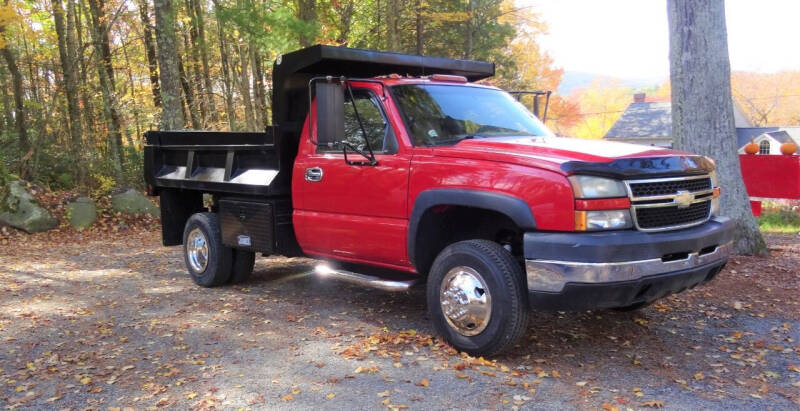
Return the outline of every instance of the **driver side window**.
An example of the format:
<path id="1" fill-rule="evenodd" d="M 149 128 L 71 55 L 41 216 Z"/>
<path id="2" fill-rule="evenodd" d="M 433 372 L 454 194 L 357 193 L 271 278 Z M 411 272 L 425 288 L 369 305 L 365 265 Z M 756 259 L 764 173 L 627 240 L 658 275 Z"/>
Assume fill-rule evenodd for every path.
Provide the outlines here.
<path id="1" fill-rule="evenodd" d="M 345 92 L 344 123 L 345 139 L 351 145 L 363 151 L 367 151 L 367 141 L 375 154 L 394 154 L 397 150 L 396 140 L 393 132 L 384 115 L 377 98 L 374 94 L 366 90 L 353 90 L 353 98 L 355 102 L 355 110 L 353 100 L 351 100 L 349 93 Z M 323 146 L 317 146 L 317 152 L 342 152 L 342 147 L 331 148 Z M 356 116 L 356 110 L 363 126 L 363 132 Z M 366 139 L 364 133 L 366 131 Z"/>

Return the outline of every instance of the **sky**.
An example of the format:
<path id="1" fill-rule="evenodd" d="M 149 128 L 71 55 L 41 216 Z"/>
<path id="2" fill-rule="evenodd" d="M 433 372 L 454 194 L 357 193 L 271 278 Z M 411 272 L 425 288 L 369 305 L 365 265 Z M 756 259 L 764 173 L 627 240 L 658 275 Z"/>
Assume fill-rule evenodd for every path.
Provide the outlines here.
<path id="1" fill-rule="evenodd" d="M 669 77 L 669 43 L 666 0 L 517 0 L 517 6 L 531 5 L 549 26 L 549 33 L 542 38 L 542 44 L 554 59 L 556 65 L 566 70 L 599 74 L 622 78 L 652 79 Z M 796 44 L 800 35 L 800 0 L 726 0 L 726 9 L 729 49 L 732 70 L 767 72 L 786 70 L 800 70 L 800 47 Z"/>

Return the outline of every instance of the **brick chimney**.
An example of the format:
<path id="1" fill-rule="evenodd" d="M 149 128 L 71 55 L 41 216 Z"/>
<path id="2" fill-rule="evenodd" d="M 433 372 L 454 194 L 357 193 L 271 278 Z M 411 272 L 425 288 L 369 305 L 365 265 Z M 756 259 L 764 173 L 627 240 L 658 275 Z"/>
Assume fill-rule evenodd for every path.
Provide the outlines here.
<path id="1" fill-rule="evenodd" d="M 647 94 L 643 92 L 641 93 L 635 93 L 634 96 L 634 102 L 637 103 L 641 103 L 645 102 L 646 95 Z"/>

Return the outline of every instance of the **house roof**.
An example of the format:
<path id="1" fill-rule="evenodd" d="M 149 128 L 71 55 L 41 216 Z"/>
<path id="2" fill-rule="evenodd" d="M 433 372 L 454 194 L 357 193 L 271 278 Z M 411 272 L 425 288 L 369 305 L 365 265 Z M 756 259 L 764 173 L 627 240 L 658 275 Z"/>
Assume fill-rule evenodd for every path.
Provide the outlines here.
<path id="1" fill-rule="evenodd" d="M 661 137 L 672 138 L 671 111 L 671 102 L 635 102 L 630 104 L 622 115 L 603 138 L 609 139 L 620 138 L 646 138 Z"/>
<path id="2" fill-rule="evenodd" d="M 622 115 L 603 138 L 610 139 L 629 139 L 662 137 L 672 139 L 671 110 L 671 101 L 656 101 L 632 102 Z M 738 105 L 734 102 L 733 106 L 734 122 L 736 127 L 749 127 L 751 124 Z"/>
<path id="3" fill-rule="evenodd" d="M 774 139 L 782 144 L 785 143 L 794 141 L 791 137 L 785 130 L 781 130 L 781 131 L 772 132 L 767 134 Z"/>

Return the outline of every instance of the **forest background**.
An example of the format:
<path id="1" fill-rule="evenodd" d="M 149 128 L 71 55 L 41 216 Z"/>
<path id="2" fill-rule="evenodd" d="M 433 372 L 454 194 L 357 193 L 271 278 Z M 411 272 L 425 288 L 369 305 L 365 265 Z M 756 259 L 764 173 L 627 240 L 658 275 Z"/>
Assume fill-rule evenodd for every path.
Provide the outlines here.
<path id="1" fill-rule="evenodd" d="M 164 79 L 179 88 L 181 121 L 175 128 L 262 131 L 271 120 L 271 68 L 276 56 L 317 43 L 418 54 L 494 61 L 497 65 L 497 76 L 488 81 L 507 90 L 558 90 L 566 73 L 540 45 L 548 24 L 533 6 L 520 7 L 510 0 L 179 0 L 0 0 L 0 182 L 19 177 L 54 190 L 76 189 L 102 196 L 117 187 L 142 187 L 143 133 L 163 124 L 160 86 Z M 553 94 L 546 123 L 558 134 L 587 138 L 601 138 L 630 103 L 634 92 L 646 92 L 650 100 L 669 101 L 669 81 L 633 87 L 622 79 L 598 77 L 564 95 Z M 761 73 L 733 72 L 733 96 L 756 126 L 800 124 L 800 72 Z M 159 22 L 172 22 L 174 47 L 158 49 Z M 159 74 L 159 62 L 168 57 L 178 61 L 177 69 Z"/>

